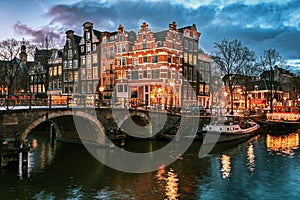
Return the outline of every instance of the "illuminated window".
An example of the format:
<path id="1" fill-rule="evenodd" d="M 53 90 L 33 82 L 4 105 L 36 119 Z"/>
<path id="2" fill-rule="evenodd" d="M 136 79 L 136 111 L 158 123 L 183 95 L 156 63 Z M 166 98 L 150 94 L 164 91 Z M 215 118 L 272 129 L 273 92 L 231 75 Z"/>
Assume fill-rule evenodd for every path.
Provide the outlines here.
<path id="1" fill-rule="evenodd" d="M 60 75 L 62 74 L 62 66 L 58 66 L 58 70 L 57 74 Z"/>
<path id="2" fill-rule="evenodd" d="M 98 78 L 98 67 L 93 67 L 93 76 L 94 80 L 96 78 Z"/>

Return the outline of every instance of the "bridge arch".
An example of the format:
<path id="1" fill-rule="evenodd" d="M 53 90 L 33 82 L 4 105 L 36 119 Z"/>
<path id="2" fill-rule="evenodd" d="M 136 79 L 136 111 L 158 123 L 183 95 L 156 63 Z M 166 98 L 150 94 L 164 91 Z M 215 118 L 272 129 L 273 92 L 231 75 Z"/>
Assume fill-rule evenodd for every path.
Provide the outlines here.
<path id="1" fill-rule="evenodd" d="M 123 129 L 125 133 L 132 136 L 142 138 L 147 138 L 154 137 L 158 132 L 158 131 L 162 130 L 167 118 L 167 114 L 165 113 L 147 111 L 139 110 L 127 110 L 119 111 L 117 109 L 113 110 L 112 110 L 114 117 L 115 123 L 116 123 L 118 127 Z M 132 118 L 137 117 L 138 117 L 144 120 L 145 123 L 141 124 L 136 123 L 136 121 Z"/>
<path id="2" fill-rule="evenodd" d="M 97 117 L 83 111 L 78 111 L 66 110 L 64 111 L 51 111 L 43 114 L 33 121 L 26 127 L 21 132 L 21 139 L 24 140 L 31 131 L 40 124 L 46 121 L 47 121 L 51 122 L 54 126 L 56 133 L 57 137 L 61 137 L 62 132 L 63 132 L 56 121 L 58 119 L 65 116 L 73 116 L 73 120 L 76 128 L 76 121 L 74 117 L 77 117 L 82 118 L 90 122 L 94 125 L 97 135 L 95 143 L 100 144 L 105 144 L 105 129 L 103 125 L 97 118 Z M 81 138 L 79 132 L 78 134 L 81 140 Z"/>

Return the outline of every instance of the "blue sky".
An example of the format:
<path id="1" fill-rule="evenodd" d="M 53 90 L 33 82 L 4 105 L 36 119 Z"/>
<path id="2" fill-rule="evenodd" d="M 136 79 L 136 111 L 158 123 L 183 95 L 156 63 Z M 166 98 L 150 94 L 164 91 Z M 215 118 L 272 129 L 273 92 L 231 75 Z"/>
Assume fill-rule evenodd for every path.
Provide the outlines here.
<path id="1" fill-rule="evenodd" d="M 75 30 L 75 34 L 82 35 L 82 25 L 85 21 L 89 21 L 93 22 L 96 29 L 101 30 L 116 31 L 119 24 L 123 24 L 127 30 L 137 30 L 142 22 L 146 21 L 154 32 L 158 28 L 166 29 L 171 21 L 176 21 L 179 27 L 196 24 L 199 32 L 201 32 L 200 45 L 207 53 L 211 53 L 215 42 L 219 42 L 224 38 L 241 40 L 243 44 L 256 51 L 259 57 L 263 51 L 272 48 L 276 48 L 285 59 L 288 60 L 288 64 L 300 67 L 300 0 L 167 0 L 163 1 L 155 0 L 129 0 L 125 1 L 121 0 L 55 0 L 11 0 L 0 2 L 0 6 L 1 10 L 0 15 L 0 40 L 11 38 L 39 41 L 43 35 L 49 35 L 59 41 L 64 41 L 65 31 L 69 29 Z"/>

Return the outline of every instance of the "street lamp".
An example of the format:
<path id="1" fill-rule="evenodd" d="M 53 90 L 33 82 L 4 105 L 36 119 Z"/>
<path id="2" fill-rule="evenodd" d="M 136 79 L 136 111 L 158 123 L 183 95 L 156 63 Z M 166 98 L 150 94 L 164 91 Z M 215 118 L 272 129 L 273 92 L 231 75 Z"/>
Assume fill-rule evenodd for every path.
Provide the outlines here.
<path id="1" fill-rule="evenodd" d="M 103 91 L 104 91 L 104 87 L 102 86 L 100 86 L 99 89 L 99 103 L 98 107 L 100 108 L 102 99 Z"/>

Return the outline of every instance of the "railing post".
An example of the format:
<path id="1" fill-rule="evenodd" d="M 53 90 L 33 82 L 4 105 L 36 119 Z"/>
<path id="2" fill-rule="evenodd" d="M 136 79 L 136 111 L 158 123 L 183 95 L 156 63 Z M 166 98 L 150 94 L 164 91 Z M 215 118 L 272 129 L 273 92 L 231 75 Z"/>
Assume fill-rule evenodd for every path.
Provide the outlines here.
<path id="1" fill-rule="evenodd" d="M 53 108 L 52 107 L 52 94 L 50 94 L 49 97 L 49 109 Z"/>

